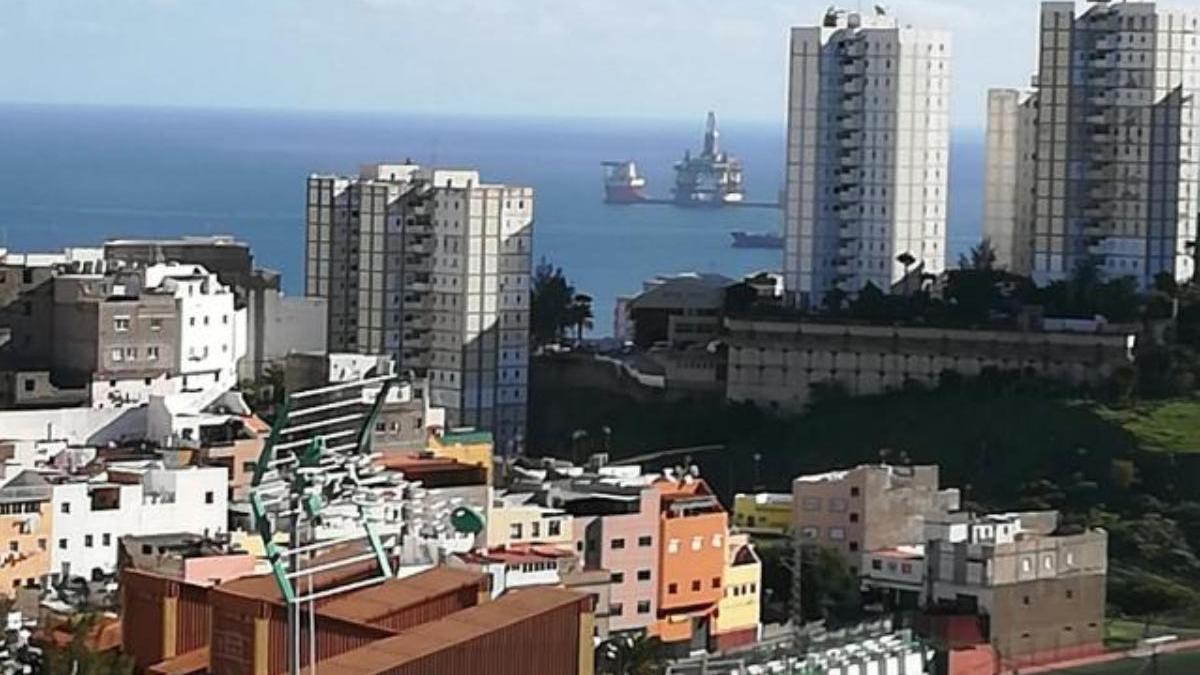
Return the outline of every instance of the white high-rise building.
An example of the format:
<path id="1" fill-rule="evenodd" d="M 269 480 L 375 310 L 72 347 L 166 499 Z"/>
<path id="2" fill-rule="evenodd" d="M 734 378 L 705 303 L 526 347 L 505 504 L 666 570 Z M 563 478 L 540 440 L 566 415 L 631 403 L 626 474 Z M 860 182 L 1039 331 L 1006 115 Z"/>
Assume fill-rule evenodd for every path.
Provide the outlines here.
<path id="1" fill-rule="evenodd" d="M 787 163 L 785 282 L 788 290 L 799 304 L 818 304 L 832 288 L 852 293 L 871 283 L 887 292 L 909 272 L 939 273 L 944 269 L 949 138 L 950 41 L 947 32 L 903 26 L 879 9 L 870 14 L 830 9 L 820 26 L 793 28 L 791 36 Z"/>
<path id="2" fill-rule="evenodd" d="M 1198 207 L 1200 143 L 1196 97 L 1200 92 L 1200 20 L 1197 13 L 1164 9 L 1152 2 L 1098 2 L 1079 14 L 1074 2 L 1045 2 L 1041 7 L 1039 68 L 1035 81 L 1037 106 L 1033 134 L 1034 151 L 1031 193 L 1016 191 L 1014 213 L 1028 213 L 1033 277 L 1040 283 L 1067 278 L 1082 264 L 1092 262 L 1109 278 L 1133 276 L 1145 287 L 1163 272 L 1180 281 L 1192 278 Z"/>
<path id="3" fill-rule="evenodd" d="M 411 371 L 428 378 L 432 404 L 446 409 L 447 426 L 472 426 L 493 431 L 502 450 L 507 452 L 524 437 L 527 405 L 530 279 L 532 260 L 533 188 L 483 183 L 477 171 L 430 169 L 407 164 L 363 166 L 358 178 L 312 176 L 308 182 L 306 294 L 328 299 L 328 341 L 330 351 L 394 355 L 399 371 Z"/>
<path id="4" fill-rule="evenodd" d="M 1035 143 L 1038 97 L 1034 91 L 1010 89 L 989 90 L 986 147 L 985 198 L 983 231 L 996 256 L 996 266 L 1014 273 L 1029 276 L 1032 270 L 1032 231 Z"/>

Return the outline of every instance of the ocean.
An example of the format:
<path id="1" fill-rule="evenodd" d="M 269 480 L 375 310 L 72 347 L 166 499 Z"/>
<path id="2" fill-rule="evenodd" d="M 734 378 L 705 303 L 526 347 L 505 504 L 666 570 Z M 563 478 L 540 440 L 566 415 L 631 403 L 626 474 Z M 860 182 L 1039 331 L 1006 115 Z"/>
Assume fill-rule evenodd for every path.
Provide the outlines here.
<path id="1" fill-rule="evenodd" d="M 780 251 L 731 249 L 730 231 L 780 230 L 780 212 L 770 209 L 685 210 L 666 205 L 607 206 L 603 201 L 601 161 L 635 159 L 649 180 L 648 191 L 655 197 L 669 196 L 673 164 L 687 148 L 697 149 L 702 140 L 704 110 L 688 121 L 564 120 L 198 109 L 73 106 L 0 105 L 0 246 L 16 251 L 47 251 L 101 243 L 105 238 L 230 234 L 251 243 L 258 264 L 282 271 L 286 291 L 298 294 L 303 289 L 304 183 L 309 173 L 354 173 L 362 163 L 408 159 L 437 166 L 478 167 L 485 180 L 531 185 L 536 189 L 535 255 L 561 267 L 577 289 L 595 297 L 596 335 L 610 334 L 615 297 L 638 291 L 642 280 L 661 273 L 700 271 L 736 276 L 752 271 L 780 269 Z M 979 240 L 983 189 L 983 138 L 981 132 L 963 131 L 952 135 L 949 249 L 955 257 Z M 721 122 L 722 147 L 744 160 L 748 200 L 775 201 L 783 182 L 783 125 Z"/>

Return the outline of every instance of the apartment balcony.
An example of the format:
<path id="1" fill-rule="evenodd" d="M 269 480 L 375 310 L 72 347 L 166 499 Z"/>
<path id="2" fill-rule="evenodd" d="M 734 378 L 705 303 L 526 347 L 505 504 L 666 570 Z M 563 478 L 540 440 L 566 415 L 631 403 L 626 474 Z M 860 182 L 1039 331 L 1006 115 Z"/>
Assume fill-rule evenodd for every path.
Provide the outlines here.
<path id="1" fill-rule="evenodd" d="M 1083 209 L 1083 215 L 1090 220 L 1107 220 L 1111 218 L 1114 212 L 1114 205 L 1110 202 L 1091 204 Z"/>
<path id="2" fill-rule="evenodd" d="M 854 96 L 862 95 L 865 90 L 865 82 L 863 77 L 854 77 L 849 79 L 843 78 L 841 87 L 841 91 L 844 97 L 853 95 Z"/>
<path id="3" fill-rule="evenodd" d="M 844 243 L 840 243 L 838 250 L 838 259 L 852 259 L 857 253 L 857 248 L 848 244 L 855 240 L 849 239 Z"/>
<path id="4" fill-rule="evenodd" d="M 1094 50 L 1098 53 L 1107 53 L 1112 52 L 1118 49 L 1118 36 L 1112 32 L 1098 36 L 1094 43 Z"/>
<path id="5" fill-rule="evenodd" d="M 854 130 L 838 131 L 838 138 L 839 144 L 841 149 L 852 149 L 860 147 L 864 140 L 862 131 Z"/>
<path id="6" fill-rule="evenodd" d="M 1109 50 L 1094 52 L 1088 62 L 1089 67 L 1095 70 L 1106 71 L 1115 69 L 1118 65 L 1118 55 L 1114 52 Z"/>
<path id="7" fill-rule="evenodd" d="M 1103 221 L 1099 220 L 1093 220 L 1086 223 L 1082 229 L 1084 236 L 1090 239 L 1102 239 L 1108 236 L 1108 229 L 1103 225 Z"/>
<path id="8" fill-rule="evenodd" d="M 861 188 L 857 187 L 840 187 L 835 191 L 838 201 L 842 204 L 856 204 L 862 200 L 863 196 L 863 192 Z"/>
<path id="9" fill-rule="evenodd" d="M 1093 71 L 1088 73 L 1086 82 L 1090 87 L 1098 89 L 1109 89 L 1118 87 L 1120 84 L 1119 74 L 1111 71 Z"/>
<path id="10" fill-rule="evenodd" d="M 857 167 L 861 165 L 862 161 L 862 156 L 861 151 L 855 150 L 851 151 L 843 151 L 840 155 L 839 162 L 842 167 Z"/>
<path id="11" fill-rule="evenodd" d="M 1093 256 L 1104 257 L 1108 252 L 1104 237 L 1100 237 L 1098 238 L 1088 238 L 1086 246 L 1086 249 L 1089 255 Z"/>
<path id="12" fill-rule="evenodd" d="M 853 111 L 845 111 L 838 116 L 838 127 L 840 131 L 859 131 L 863 128 L 863 123 L 861 115 Z"/>
<path id="13" fill-rule="evenodd" d="M 1116 92 L 1110 88 L 1096 91 L 1090 94 L 1087 98 L 1088 103 L 1094 107 L 1107 109 L 1113 107 L 1117 102 Z"/>
<path id="14" fill-rule="evenodd" d="M 1090 168 L 1094 170 L 1108 168 L 1115 160 L 1115 155 L 1111 148 L 1105 147 L 1093 147 L 1087 154 L 1087 158 L 1090 163 Z"/>
<path id="15" fill-rule="evenodd" d="M 1112 172 L 1106 168 L 1090 168 L 1084 172 L 1085 179 L 1090 182 L 1103 182 L 1107 183 L 1113 179 Z"/>

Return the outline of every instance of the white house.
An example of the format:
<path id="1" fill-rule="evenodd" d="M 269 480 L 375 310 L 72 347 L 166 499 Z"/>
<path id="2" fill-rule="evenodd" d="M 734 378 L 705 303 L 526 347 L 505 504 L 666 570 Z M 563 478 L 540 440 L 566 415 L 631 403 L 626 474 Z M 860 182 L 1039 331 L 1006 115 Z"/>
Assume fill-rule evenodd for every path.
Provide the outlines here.
<path id="1" fill-rule="evenodd" d="M 213 534 L 227 530 L 228 472 L 224 467 L 186 467 L 177 469 L 165 468 L 161 462 L 110 463 L 106 472 L 94 477 L 50 474 L 53 515 L 51 557 L 52 575 L 90 576 L 96 569 L 108 574 L 116 568 L 119 541 L 122 536 L 184 533 Z"/>

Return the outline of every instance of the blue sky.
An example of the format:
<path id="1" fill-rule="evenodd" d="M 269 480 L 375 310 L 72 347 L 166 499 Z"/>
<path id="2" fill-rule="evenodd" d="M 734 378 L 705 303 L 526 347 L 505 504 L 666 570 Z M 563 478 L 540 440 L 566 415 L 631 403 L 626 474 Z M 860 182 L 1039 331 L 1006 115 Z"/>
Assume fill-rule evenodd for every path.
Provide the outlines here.
<path id="1" fill-rule="evenodd" d="M 787 27 L 817 21 L 830 2 L 807 0 L 0 0 L 0 101 L 403 111 L 423 113 L 694 118 L 699 110 L 716 109 L 727 119 L 778 121 L 784 116 Z M 1038 0 L 897 0 L 889 6 L 903 22 L 952 29 L 954 46 L 953 123 L 959 127 L 982 127 L 986 88 L 1026 84 L 1033 65 Z"/>

